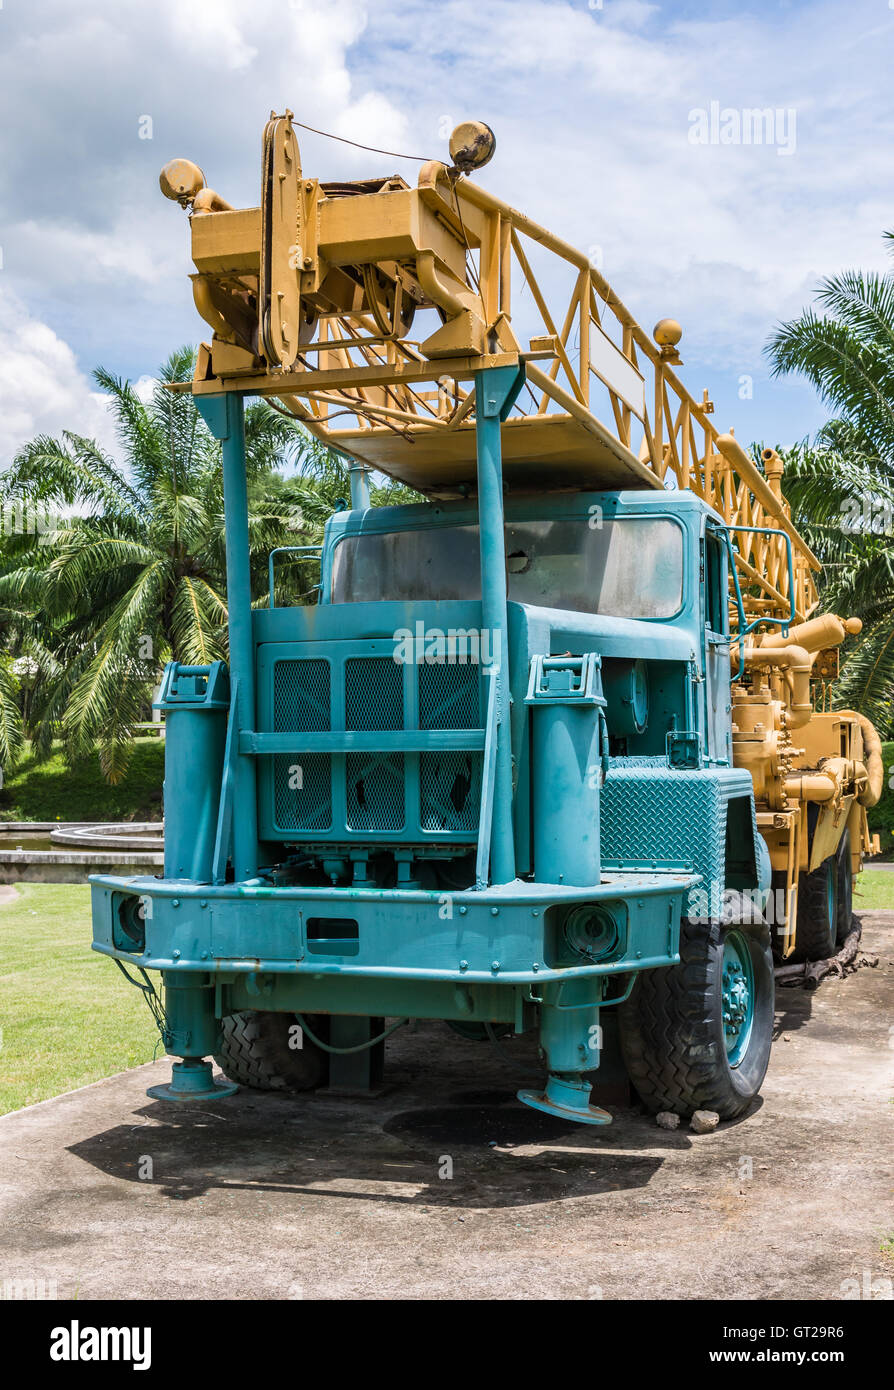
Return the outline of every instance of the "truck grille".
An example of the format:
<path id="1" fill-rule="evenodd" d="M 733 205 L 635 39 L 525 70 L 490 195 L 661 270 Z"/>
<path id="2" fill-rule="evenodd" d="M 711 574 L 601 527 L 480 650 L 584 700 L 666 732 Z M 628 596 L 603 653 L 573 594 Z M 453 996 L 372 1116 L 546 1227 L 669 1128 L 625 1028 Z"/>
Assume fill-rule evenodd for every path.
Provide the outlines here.
<path id="1" fill-rule="evenodd" d="M 312 839 L 384 838 L 404 842 L 459 839 L 473 841 L 477 833 L 481 788 L 482 754 L 476 751 L 368 752 L 278 754 L 272 757 L 267 804 L 273 815 L 261 832 L 274 839 L 299 834 Z M 273 732 L 322 732 L 341 729 L 375 731 L 477 729 L 483 726 L 480 666 L 473 664 L 409 665 L 395 662 L 390 644 L 386 655 L 353 655 L 338 651 L 329 656 L 273 660 L 270 702 L 263 700 Z"/>
<path id="2" fill-rule="evenodd" d="M 480 780 L 481 756 L 473 753 L 450 752 L 420 754 L 420 818 L 422 829 L 429 832 L 448 830 L 455 832 L 476 830 L 481 791 Z M 478 678 L 477 666 L 418 666 L 419 723 L 422 729 L 446 728 L 475 728 L 480 722 Z"/>

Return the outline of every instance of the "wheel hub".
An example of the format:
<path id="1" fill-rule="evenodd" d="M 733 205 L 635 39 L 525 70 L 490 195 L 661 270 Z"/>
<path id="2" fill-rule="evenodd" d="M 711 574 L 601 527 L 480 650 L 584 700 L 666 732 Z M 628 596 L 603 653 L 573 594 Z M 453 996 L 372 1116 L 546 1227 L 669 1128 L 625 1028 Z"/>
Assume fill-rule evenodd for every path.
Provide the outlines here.
<path id="1" fill-rule="evenodd" d="M 736 933 L 731 933 L 725 944 L 722 975 L 721 1006 L 726 1049 L 730 1064 L 735 1065 L 740 1061 L 748 1043 L 753 1018 L 754 998 L 752 975 L 747 943 Z"/>

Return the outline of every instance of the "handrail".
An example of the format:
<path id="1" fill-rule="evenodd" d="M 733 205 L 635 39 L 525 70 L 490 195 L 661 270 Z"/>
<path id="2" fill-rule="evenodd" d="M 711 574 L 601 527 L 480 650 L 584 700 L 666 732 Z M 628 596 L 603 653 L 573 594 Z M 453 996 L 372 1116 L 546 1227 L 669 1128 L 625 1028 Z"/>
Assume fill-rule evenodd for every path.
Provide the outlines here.
<path id="1" fill-rule="evenodd" d="M 270 553 L 268 560 L 269 609 L 275 608 L 274 583 L 274 557 L 279 554 L 289 552 L 313 552 L 321 556 L 323 549 L 322 545 L 295 545 L 275 547 Z"/>

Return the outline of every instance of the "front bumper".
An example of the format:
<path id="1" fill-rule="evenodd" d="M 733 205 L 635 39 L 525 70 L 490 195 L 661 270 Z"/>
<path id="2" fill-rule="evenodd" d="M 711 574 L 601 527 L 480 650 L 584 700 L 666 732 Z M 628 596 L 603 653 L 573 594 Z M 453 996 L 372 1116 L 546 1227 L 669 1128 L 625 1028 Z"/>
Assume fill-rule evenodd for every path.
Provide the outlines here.
<path id="1" fill-rule="evenodd" d="M 213 886 L 144 877 L 92 877 L 94 950 L 139 968 L 169 972 L 197 971 L 236 981 L 241 977 L 288 976 L 345 981 L 352 978 L 492 985 L 522 985 L 627 972 L 671 964 L 677 960 L 681 903 L 699 878 L 691 873 L 605 873 L 599 886 L 585 889 L 518 881 L 480 891 L 445 893 L 415 890 L 272 887 L 258 883 Z M 618 925 L 614 946 L 595 961 L 570 950 L 562 932 L 567 911 L 577 903 L 602 908 Z M 142 923 L 145 939 L 134 939 L 134 924 Z"/>

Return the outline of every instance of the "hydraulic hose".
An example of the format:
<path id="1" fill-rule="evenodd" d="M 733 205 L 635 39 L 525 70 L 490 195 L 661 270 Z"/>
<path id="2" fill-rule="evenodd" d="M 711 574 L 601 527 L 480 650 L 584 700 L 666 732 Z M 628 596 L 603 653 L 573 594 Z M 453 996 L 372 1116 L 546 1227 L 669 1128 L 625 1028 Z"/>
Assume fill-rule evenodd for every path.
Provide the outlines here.
<path id="1" fill-rule="evenodd" d="M 327 1053 L 339 1055 L 347 1055 L 361 1052 L 369 1049 L 385 1039 L 401 1027 L 410 1022 L 408 1017 L 400 1019 L 374 1038 L 360 1044 L 349 1047 L 336 1047 L 325 1043 L 315 1035 L 309 1027 L 304 1016 L 298 1012 L 296 1016 L 303 1031 L 315 1046 Z"/>
<path id="2" fill-rule="evenodd" d="M 884 769 L 881 740 L 874 726 L 868 718 L 858 714 L 858 719 L 862 733 L 867 774 L 867 785 L 857 799 L 865 807 L 871 807 L 877 804 L 881 797 L 884 786 Z"/>

